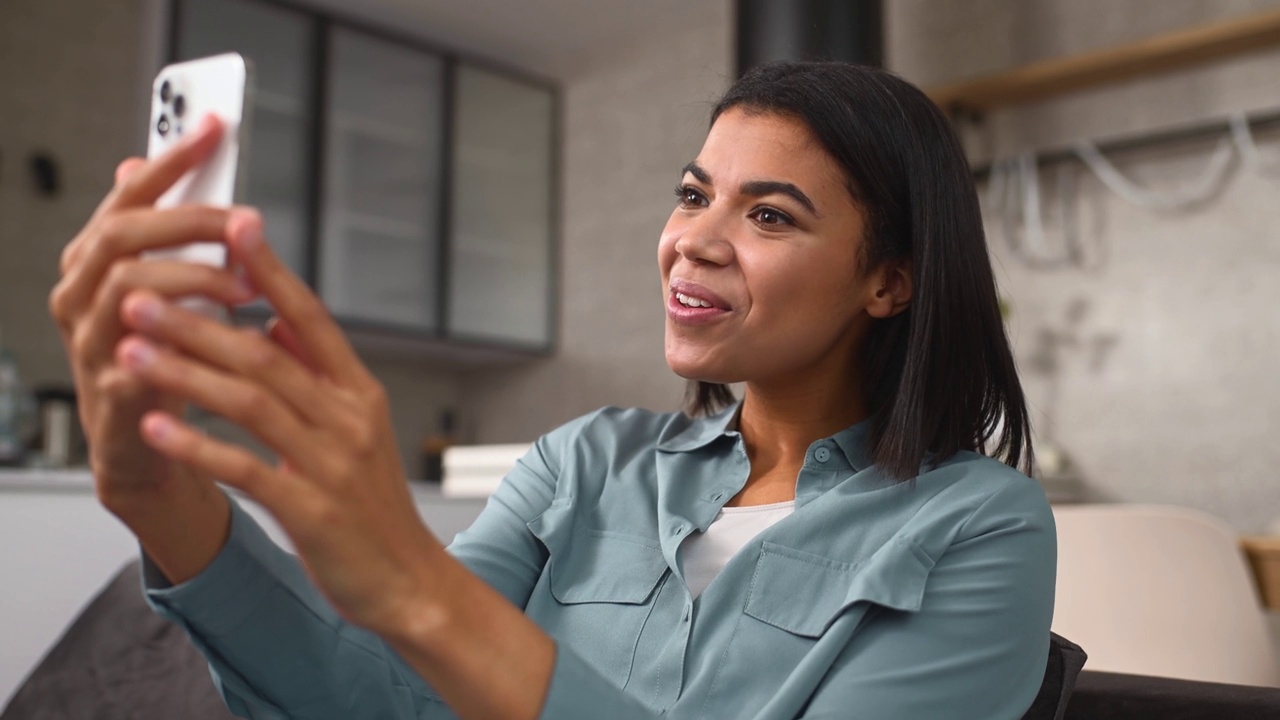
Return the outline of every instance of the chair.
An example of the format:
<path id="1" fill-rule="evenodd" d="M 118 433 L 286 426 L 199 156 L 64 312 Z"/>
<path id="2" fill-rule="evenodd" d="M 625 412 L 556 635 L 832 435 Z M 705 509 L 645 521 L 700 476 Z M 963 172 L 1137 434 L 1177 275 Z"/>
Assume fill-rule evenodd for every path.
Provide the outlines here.
<path id="1" fill-rule="evenodd" d="M 1059 539 L 1059 560 L 1054 630 L 1089 649 L 1089 670 L 1258 686 L 1280 686 L 1280 675 L 1265 614 L 1234 532 L 1210 515 L 1180 508 L 1127 505 L 1067 505 L 1054 507 Z"/>

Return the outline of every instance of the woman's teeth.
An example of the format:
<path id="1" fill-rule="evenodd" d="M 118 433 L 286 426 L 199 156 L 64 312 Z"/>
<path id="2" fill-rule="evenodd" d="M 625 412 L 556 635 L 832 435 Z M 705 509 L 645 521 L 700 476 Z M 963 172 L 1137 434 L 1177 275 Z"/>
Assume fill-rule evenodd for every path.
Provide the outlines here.
<path id="1" fill-rule="evenodd" d="M 709 302 L 688 296 L 678 292 L 675 295 L 678 301 L 683 305 L 690 307 L 695 307 L 709 308 L 714 307 Z"/>

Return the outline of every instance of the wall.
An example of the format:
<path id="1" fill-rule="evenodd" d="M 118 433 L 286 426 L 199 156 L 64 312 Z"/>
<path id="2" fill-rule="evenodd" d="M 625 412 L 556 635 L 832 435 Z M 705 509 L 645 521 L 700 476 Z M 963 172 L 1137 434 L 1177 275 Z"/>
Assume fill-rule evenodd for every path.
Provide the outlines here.
<path id="1" fill-rule="evenodd" d="M 464 382 L 465 416 L 474 438 L 481 442 L 528 441 L 572 418 L 605 405 L 636 406 L 665 410 L 678 408 L 685 384 L 666 367 L 663 349 L 664 314 L 656 258 L 658 236 L 674 206 L 672 194 L 681 167 L 696 156 L 704 136 L 712 101 L 727 87 L 731 72 L 730 3 L 726 0 L 688 4 L 678 23 L 652 40 L 580 63 L 581 71 L 564 81 L 564 203 L 561 254 L 561 333 L 557 356 L 524 368 L 471 374 Z"/>
<path id="2" fill-rule="evenodd" d="M 18 354 L 21 375 L 30 385 L 70 382 L 70 372 L 58 333 L 46 310 L 48 293 L 57 280 L 58 259 L 64 245 L 75 235 L 111 184 L 113 170 L 120 159 L 145 149 L 150 81 L 161 63 L 165 21 L 163 0 L 115 0 L 106 3 L 69 0 L 8 0 L 0 3 L 0 327 L 3 343 Z M 366 360 L 392 396 L 395 428 L 410 475 L 420 472 L 419 448 L 423 435 L 434 428 L 443 408 L 458 405 L 457 371 L 413 359 L 375 356 Z M 52 199 L 36 196 L 27 166 L 27 157 L 38 149 L 53 153 L 61 167 L 64 190 Z M 216 433 L 233 436 L 238 434 L 210 419 L 206 423 Z"/>
<path id="3" fill-rule="evenodd" d="M 57 280 L 58 256 L 110 186 L 115 163 L 139 147 L 147 117 L 137 111 L 149 90 L 139 80 L 147 39 L 143 0 L 88 4 L 68 1 L 13 0 L 0 4 L 0 322 L 4 344 L 17 351 L 23 377 L 34 383 L 68 381 L 69 373 L 57 331 L 46 310 L 49 290 Z M 28 157 L 37 150 L 51 153 L 60 164 L 63 192 L 55 198 L 38 197 L 28 167 Z"/>
<path id="4" fill-rule="evenodd" d="M 1187 505 L 1217 514 L 1243 532 L 1260 532 L 1280 516 L 1280 447 L 1271 436 L 1280 423 L 1280 386 L 1275 370 L 1280 344 L 1280 229 L 1274 221 L 1280 178 L 1237 171 L 1213 200 L 1188 212 L 1152 211 L 1134 207 L 1081 173 L 1079 187 L 1081 236 L 1101 262 L 1091 270 L 1036 271 L 1012 256 L 999 230 L 988 226 L 999 280 L 1014 309 L 1010 327 L 1039 430 L 1075 460 L 1091 499 Z M 1107 0 L 974 0 L 949 4 L 921 0 L 889 0 L 889 64 L 907 78 L 925 86 L 1040 59 L 1104 47 L 1202 23 L 1280 6 L 1275 0 L 1147 0 L 1118 3 Z M 1269 51 L 1238 60 L 1083 93 L 1022 109 L 997 112 L 965 134 L 974 157 L 1059 146 L 1076 137 L 1103 138 L 1280 104 L 1275 82 L 1280 51 Z M 1115 158 L 1123 172 L 1159 189 L 1185 186 L 1200 173 L 1215 145 L 1211 142 L 1158 148 Z M 1050 196 L 1055 170 L 1044 173 L 1050 239 L 1059 237 L 1059 209 Z"/>

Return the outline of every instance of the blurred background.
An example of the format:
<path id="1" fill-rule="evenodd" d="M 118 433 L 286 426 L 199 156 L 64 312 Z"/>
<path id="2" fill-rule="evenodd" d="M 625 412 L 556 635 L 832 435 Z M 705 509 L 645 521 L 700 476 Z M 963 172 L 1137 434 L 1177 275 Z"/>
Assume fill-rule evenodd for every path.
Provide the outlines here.
<path id="1" fill-rule="evenodd" d="M 49 413 L 68 406 L 69 367 L 46 305 L 61 251 L 108 188 L 118 160 L 145 152 L 151 78 L 167 62 L 233 49 L 251 58 L 256 76 L 246 198 L 265 212 L 271 243 L 327 300 L 392 398 L 397 433 L 411 476 L 428 475 L 447 444 L 523 443 L 600 405 L 678 408 L 684 385 L 664 364 L 656 242 L 672 206 L 670 187 L 701 145 L 712 103 L 745 64 L 782 55 L 837 51 L 850 59 L 881 63 L 932 93 L 954 117 L 973 161 L 1010 332 L 1034 413 L 1046 487 L 1060 504 L 1167 505 L 1207 514 L 1231 537 L 1280 535 L 1280 232 L 1276 200 L 1280 189 L 1278 0 L 894 0 L 836 3 L 711 0 L 312 0 L 5 0 L 0 9 L 0 341 L 23 388 L 39 390 L 33 431 L 49 435 Z M 77 448 L 48 456 L 48 437 L 28 436 L 29 451 L 9 464 L 74 466 Z M 1181 58 L 1147 66 L 1127 52 L 1158 52 L 1197 36 Z M 1060 79 L 1026 87 L 1016 71 L 1046 64 Z M 251 307 L 240 320 L 260 323 L 266 315 Z M 0 596 L 23 586 L 6 578 Z"/>

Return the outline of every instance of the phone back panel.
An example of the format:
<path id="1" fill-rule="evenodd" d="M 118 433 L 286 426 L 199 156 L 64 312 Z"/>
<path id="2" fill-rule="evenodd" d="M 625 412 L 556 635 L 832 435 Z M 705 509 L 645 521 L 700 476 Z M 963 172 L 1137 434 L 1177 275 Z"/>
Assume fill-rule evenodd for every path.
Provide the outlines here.
<path id="1" fill-rule="evenodd" d="M 156 208 L 166 208 L 184 204 L 200 204 L 229 207 L 237 200 L 243 139 L 241 129 L 245 119 L 249 77 L 249 66 L 239 54 L 230 53 L 166 66 L 158 75 L 153 85 L 148 154 L 150 159 L 162 154 L 193 132 L 206 115 L 215 114 L 226 124 L 221 144 L 204 163 L 186 174 L 157 201 Z M 198 243 L 193 245 L 148 255 L 175 258 L 221 266 L 226 264 L 226 247 L 221 243 Z"/>

